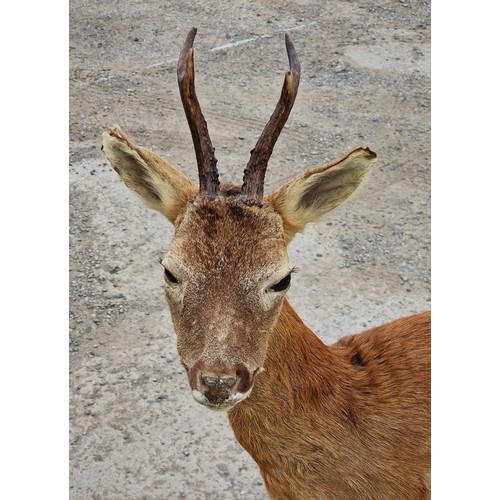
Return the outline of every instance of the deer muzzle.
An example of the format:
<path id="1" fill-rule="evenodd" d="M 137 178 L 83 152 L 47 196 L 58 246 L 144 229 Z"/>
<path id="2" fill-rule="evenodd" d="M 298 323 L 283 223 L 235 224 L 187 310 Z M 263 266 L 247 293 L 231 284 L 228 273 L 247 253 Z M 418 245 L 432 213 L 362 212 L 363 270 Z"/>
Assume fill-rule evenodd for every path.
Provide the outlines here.
<path id="1" fill-rule="evenodd" d="M 245 399 L 250 395 L 256 375 L 263 370 L 260 368 L 251 372 L 242 364 L 240 364 L 233 370 L 216 371 L 196 366 L 188 370 L 188 375 L 194 399 L 199 403 L 213 409 L 227 410 Z"/>

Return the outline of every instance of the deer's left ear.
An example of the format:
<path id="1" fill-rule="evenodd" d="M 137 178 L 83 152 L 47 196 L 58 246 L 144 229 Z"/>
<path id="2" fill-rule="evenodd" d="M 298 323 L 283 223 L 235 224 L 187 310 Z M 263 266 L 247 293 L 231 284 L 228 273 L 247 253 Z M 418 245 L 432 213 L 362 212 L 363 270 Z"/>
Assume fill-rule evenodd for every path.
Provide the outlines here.
<path id="1" fill-rule="evenodd" d="M 350 197 L 368 175 L 376 161 L 376 154 L 367 148 L 358 148 L 342 158 L 317 167 L 311 168 L 293 178 L 278 188 L 269 196 L 268 200 L 273 207 L 281 216 L 283 220 L 287 244 L 296 233 L 303 231 L 307 223 L 318 221 L 321 217 L 338 206 Z"/>
<path id="2" fill-rule="evenodd" d="M 173 223 L 189 199 L 197 193 L 198 189 L 186 176 L 169 163 L 153 152 L 145 148 L 135 145 L 119 127 L 115 126 L 103 134 L 102 150 L 116 171 L 128 187 L 139 195 L 148 206 L 162 213 Z"/>

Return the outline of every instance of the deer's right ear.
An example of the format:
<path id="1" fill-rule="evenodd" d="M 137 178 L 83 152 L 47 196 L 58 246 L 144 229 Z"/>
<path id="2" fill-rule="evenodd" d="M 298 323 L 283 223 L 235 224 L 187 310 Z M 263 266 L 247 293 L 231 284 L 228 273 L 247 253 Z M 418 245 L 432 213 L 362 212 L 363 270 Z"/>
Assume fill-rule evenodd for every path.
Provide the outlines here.
<path id="1" fill-rule="evenodd" d="M 115 170 L 127 186 L 139 195 L 146 205 L 162 213 L 173 223 L 189 199 L 197 193 L 198 189 L 189 179 L 169 163 L 153 152 L 134 144 L 118 126 L 115 126 L 103 134 L 102 150 Z"/>

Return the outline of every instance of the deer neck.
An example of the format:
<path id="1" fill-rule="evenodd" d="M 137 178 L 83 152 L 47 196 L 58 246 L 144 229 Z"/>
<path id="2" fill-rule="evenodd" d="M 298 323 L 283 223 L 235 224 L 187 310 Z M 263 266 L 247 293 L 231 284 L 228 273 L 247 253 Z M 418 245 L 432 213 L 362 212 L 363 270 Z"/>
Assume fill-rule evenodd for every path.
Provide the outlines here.
<path id="1" fill-rule="evenodd" d="M 275 455 L 281 444 L 276 441 L 278 435 L 297 436 L 307 435 L 311 409 L 319 419 L 327 400 L 329 418 L 349 425 L 349 417 L 352 413 L 350 393 L 356 381 L 356 373 L 349 373 L 353 367 L 349 359 L 349 353 L 341 346 L 327 346 L 305 325 L 285 299 L 279 318 L 271 336 L 266 357 L 265 371 L 258 375 L 252 392 L 246 400 L 239 404 L 228 413 L 229 421 L 239 442 L 253 457 L 259 464 L 264 460 L 268 460 L 269 454 Z M 297 433 L 290 433 L 290 427 L 297 427 Z M 283 447 L 290 446 L 285 441 Z M 281 431 L 286 427 L 286 432 Z"/>
<path id="2" fill-rule="evenodd" d="M 270 339 L 263 373 L 256 380 L 256 391 L 250 403 L 257 399 L 271 397 L 272 394 L 280 393 L 280 397 L 287 401 L 292 407 L 294 402 L 304 399 L 315 398 L 315 386 L 311 383 L 316 376 L 321 376 L 321 367 L 326 363 L 330 364 L 331 354 L 328 347 L 305 325 L 286 299 L 285 300 L 281 312 Z"/>

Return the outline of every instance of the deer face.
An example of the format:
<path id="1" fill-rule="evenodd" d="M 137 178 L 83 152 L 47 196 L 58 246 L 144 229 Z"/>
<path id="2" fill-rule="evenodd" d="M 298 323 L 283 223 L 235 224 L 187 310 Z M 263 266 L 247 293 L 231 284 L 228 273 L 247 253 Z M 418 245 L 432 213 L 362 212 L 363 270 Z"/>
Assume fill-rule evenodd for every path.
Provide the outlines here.
<path id="1" fill-rule="evenodd" d="M 286 47 L 290 65 L 276 109 L 253 150 L 245 171 L 241 188 L 228 185 L 221 189 L 212 145 L 194 88 L 193 42 L 197 30 L 192 28 L 180 53 L 178 68 L 178 80 L 183 104 L 191 131 L 198 164 L 199 189 L 176 168 L 153 152 L 134 144 L 118 126 L 104 133 L 102 150 L 127 186 L 137 193 L 148 206 L 161 212 L 175 227 L 174 237 L 162 263 L 165 269 L 165 292 L 177 338 L 178 352 L 186 369 L 194 398 L 199 402 L 210 407 L 227 409 L 246 398 L 250 393 L 257 375 L 263 369 L 270 335 L 279 316 L 285 293 L 289 286 L 291 269 L 286 252 L 286 244 L 310 222 L 316 221 L 347 199 L 357 188 L 374 165 L 376 155 L 367 148 L 358 148 L 342 158 L 307 170 L 279 187 L 267 198 L 263 198 L 264 176 L 270 155 L 294 103 L 300 76 L 300 65 L 290 37 L 286 34 Z"/>
<path id="2" fill-rule="evenodd" d="M 288 259 L 281 217 L 268 205 L 247 205 L 236 199 L 220 197 L 213 201 L 195 200 L 189 203 L 176 224 L 174 237 L 162 263 L 165 269 L 165 292 L 177 338 L 177 345 L 182 364 L 186 369 L 193 396 L 200 403 L 217 408 L 228 408 L 242 400 L 250 394 L 256 375 L 263 369 L 269 336 L 278 317 L 285 294 L 289 286 L 291 269 Z"/>

